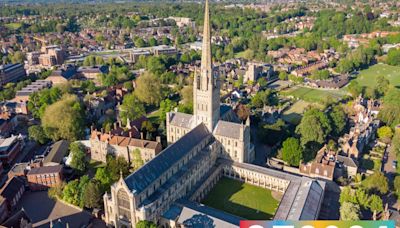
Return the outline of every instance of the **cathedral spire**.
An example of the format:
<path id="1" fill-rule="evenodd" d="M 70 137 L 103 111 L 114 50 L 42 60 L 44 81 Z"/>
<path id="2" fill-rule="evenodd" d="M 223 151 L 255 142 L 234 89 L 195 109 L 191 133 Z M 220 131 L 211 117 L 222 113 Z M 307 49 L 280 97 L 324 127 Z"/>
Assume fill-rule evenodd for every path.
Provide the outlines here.
<path id="1" fill-rule="evenodd" d="M 211 39 L 210 22 L 209 9 L 209 5 L 208 0 L 206 0 L 205 5 L 205 10 L 204 19 L 202 49 L 201 67 L 201 71 L 208 71 L 208 76 L 210 76 L 212 64 L 211 59 Z"/>

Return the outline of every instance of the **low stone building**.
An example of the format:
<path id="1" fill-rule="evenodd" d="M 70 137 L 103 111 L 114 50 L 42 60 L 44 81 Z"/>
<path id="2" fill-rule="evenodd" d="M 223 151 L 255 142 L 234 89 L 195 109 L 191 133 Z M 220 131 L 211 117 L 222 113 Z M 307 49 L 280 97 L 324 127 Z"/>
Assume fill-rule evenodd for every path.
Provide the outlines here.
<path id="1" fill-rule="evenodd" d="M 134 138 L 132 135 L 128 136 L 124 136 L 116 135 L 112 133 L 108 133 L 100 132 L 96 130 L 92 130 L 90 138 L 90 143 L 91 159 L 98 161 L 105 162 L 107 155 L 120 156 L 124 157 L 129 163 L 133 162 L 135 155 L 134 153 L 139 150 L 141 158 L 145 163 L 155 157 L 162 149 L 161 141 L 158 137 L 156 141 L 152 141 L 141 139 Z"/>

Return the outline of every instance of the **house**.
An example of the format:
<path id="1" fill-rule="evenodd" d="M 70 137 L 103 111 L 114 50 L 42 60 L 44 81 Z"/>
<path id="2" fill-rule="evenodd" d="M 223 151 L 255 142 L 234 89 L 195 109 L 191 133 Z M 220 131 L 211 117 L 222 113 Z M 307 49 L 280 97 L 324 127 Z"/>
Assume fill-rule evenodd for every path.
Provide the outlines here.
<path id="1" fill-rule="evenodd" d="M 345 175 L 345 173 L 347 177 L 353 177 L 357 174 L 358 166 L 356 162 L 356 161 L 353 160 L 353 158 L 341 155 L 337 155 L 336 158 L 336 162 L 337 164 L 335 168 L 335 178 L 337 178 Z"/>
<path id="2" fill-rule="evenodd" d="M 4 139 L 0 139 L 0 160 L 5 164 L 11 164 L 17 155 L 17 154 L 21 152 L 24 146 L 24 141 L 22 137 L 20 136 L 12 136 Z"/>
<path id="3" fill-rule="evenodd" d="M 77 69 L 75 66 L 69 65 L 66 67 L 62 68 L 58 70 L 53 71 L 51 75 L 45 79 L 48 81 L 51 81 L 53 85 L 57 85 L 66 83 L 72 79 L 73 79 L 77 77 Z"/>
<path id="4" fill-rule="evenodd" d="M 5 201 L 6 206 L 8 211 L 8 214 L 14 210 L 15 210 L 18 203 L 22 197 L 22 196 L 25 191 L 25 184 L 23 180 L 19 177 L 12 177 L 14 178 L 10 179 L 0 191 L 0 197 L 2 197 Z"/>
<path id="5" fill-rule="evenodd" d="M 29 187 L 32 190 L 44 190 L 50 188 L 48 187 L 53 187 L 57 186 L 62 183 L 63 177 L 62 172 L 63 166 L 61 165 L 56 165 L 52 166 L 47 166 L 32 168 L 26 175 Z"/>
<path id="6" fill-rule="evenodd" d="M 319 150 L 321 151 L 318 151 L 316 156 L 314 160 L 305 164 L 303 163 L 300 164 L 299 169 L 300 174 L 314 178 L 319 178 L 329 180 L 333 180 L 336 162 L 336 152 L 334 151 L 328 150 L 325 145 L 324 147 Z"/>
<path id="7" fill-rule="evenodd" d="M 67 154 L 69 149 L 69 142 L 65 140 L 61 140 L 56 142 L 52 145 L 50 150 L 46 157 L 43 160 L 43 165 L 46 166 L 56 166 L 62 163 L 64 158 Z"/>
<path id="8" fill-rule="evenodd" d="M 77 72 L 78 76 L 78 77 L 93 81 L 96 85 L 100 85 L 100 75 L 102 74 L 106 74 L 110 71 L 109 70 L 108 66 L 105 65 L 103 66 L 84 67 L 80 67 Z"/>
<path id="9" fill-rule="evenodd" d="M 343 75 L 341 76 L 333 77 L 333 78 L 326 80 L 317 80 L 311 84 L 318 88 L 331 89 L 339 89 L 348 84 L 349 80 L 347 75 Z"/>

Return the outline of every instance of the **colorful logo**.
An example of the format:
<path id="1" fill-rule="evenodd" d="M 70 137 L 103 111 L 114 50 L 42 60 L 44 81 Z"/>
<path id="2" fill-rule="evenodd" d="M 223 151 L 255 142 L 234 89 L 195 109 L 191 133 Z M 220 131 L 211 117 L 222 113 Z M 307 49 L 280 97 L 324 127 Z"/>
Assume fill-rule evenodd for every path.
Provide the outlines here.
<path id="1" fill-rule="evenodd" d="M 395 228 L 395 222 L 390 220 L 388 221 L 330 221 L 326 220 L 316 221 L 258 221 L 244 220 L 240 222 L 240 228 Z"/>

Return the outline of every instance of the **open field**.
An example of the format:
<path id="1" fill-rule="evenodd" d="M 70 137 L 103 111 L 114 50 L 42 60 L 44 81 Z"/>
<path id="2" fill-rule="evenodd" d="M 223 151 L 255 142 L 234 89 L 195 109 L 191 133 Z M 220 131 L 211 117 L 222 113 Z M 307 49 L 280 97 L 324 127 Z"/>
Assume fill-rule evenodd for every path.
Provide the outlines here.
<path id="1" fill-rule="evenodd" d="M 315 103 L 322 103 L 326 101 L 328 99 L 334 99 L 338 100 L 342 98 L 346 95 L 346 91 L 342 90 L 331 90 L 317 89 L 305 87 L 298 87 L 298 86 L 281 92 L 282 95 L 291 96 L 308 102 Z"/>
<path id="2" fill-rule="evenodd" d="M 367 87 L 373 87 L 376 83 L 376 78 L 381 75 L 385 76 L 390 82 L 393 86 L 400 86 L 400 67 L 396 66 L 392 66 L 384 64 L 377 64 L 372 66 L 365 70 L 360 71 L 360 73 L 355 80 L 357 80 L 360 85 Z"/>
<path id="3" fill-rule="evenodd" d="M 282 119 L 285 121 L 290 123 L 294 125 L 298 125 L 300 122 L 304 111 L 309 105 L 310 107 L 310 103 L 302 100 L 298 100 L 300 101 L 296 101 L 290 108 L 283 112 Z"/>
<path id="4" fill-rule="evenodd" d="M 211 191 L 202 203 L 206 205 L 226 212 L 246 219 L 255 220 L 268 220 L 272 218 L 280 202 L 273 197 L 270 190 L 251 185 L 227 178 L 222 178 Z"/>

